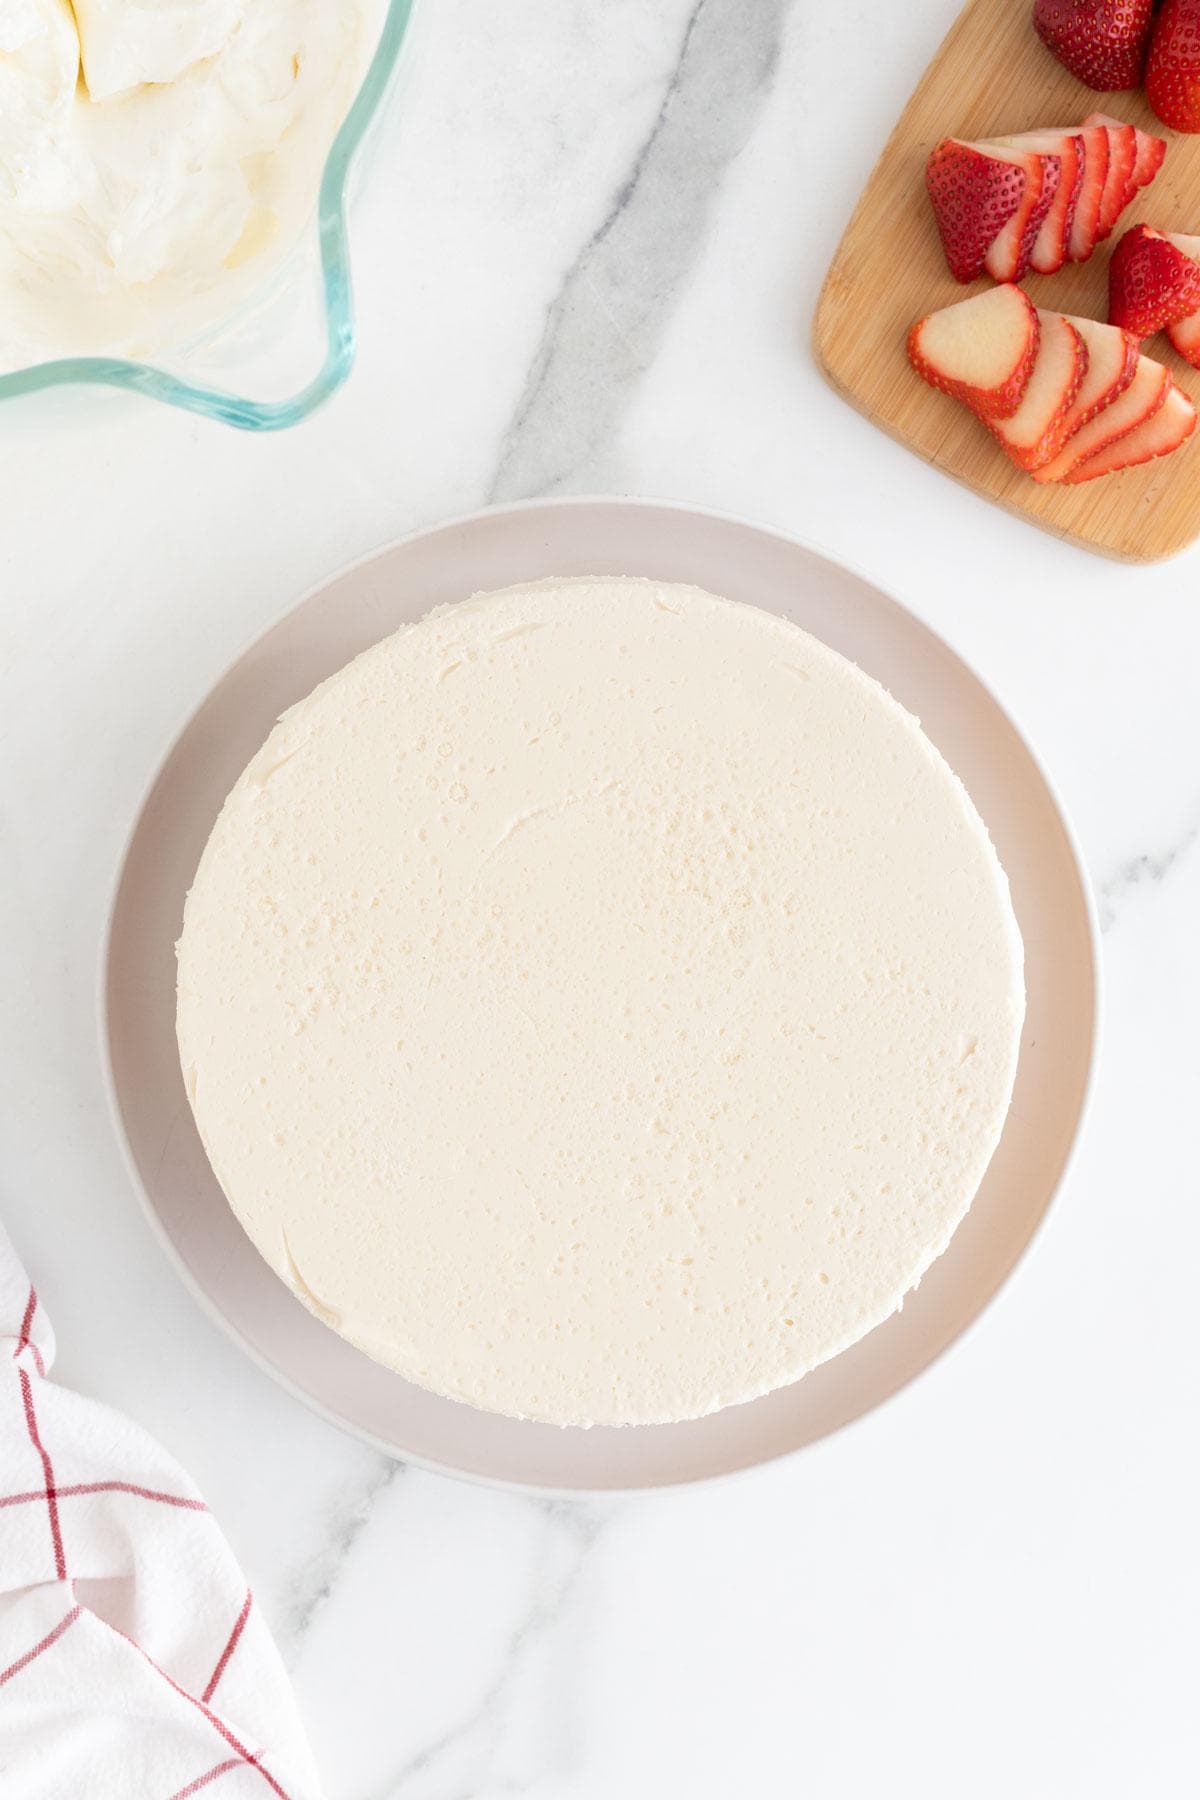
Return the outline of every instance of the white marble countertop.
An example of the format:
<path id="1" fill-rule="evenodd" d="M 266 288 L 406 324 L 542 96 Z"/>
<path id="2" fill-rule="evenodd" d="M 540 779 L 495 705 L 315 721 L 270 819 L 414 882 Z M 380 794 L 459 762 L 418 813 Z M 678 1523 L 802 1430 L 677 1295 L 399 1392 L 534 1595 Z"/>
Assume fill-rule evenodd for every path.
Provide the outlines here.
<path id="1" fill-rule="evenodd" d="M 919 1800 L 1116 1800 L 1183 1795 L 1196 1765 L 1196 1269 L 1200 1262 L 1196 1119 L 1200 879 L 1200 553 L 1138 571 L 1065 547 L 957 488 L 872 429 L 821 384 L 806 341 L 821 276 L 874 157 L 959 2 L 640 0 L 430 0 L 420 70 L 380 141 L 355 225 L 362 352 L 347 389 L 292 433 L 258 440 L 132 399 L 11 404 L 0 415 L 0 1072 L 0 1209 L 59 1327 L 59 1376 L 130 1411 L 183 1458 L 219 1513 L 280 1636 L 334 1800 L 653 1800 L 787 1794 L 849 1800 L 884 1791 Z M 1109 1022 L 1098 1099 L 1081 1155 L 1033 1253 L 964 1342 L 884 1410 L 790 1462 L 723 1486 L 606 1505 L 560 1505 L 485 1491 L 394 1466 L 310 1414 L 240 1356 L 186 1295 L 149 1235 L 119 1159 L 104 1103 L 94 1011 L 98 946 L 119 849 L 153 763 L 230 657 L 306 587 L 384 540 L 486 501 L 550 490 L 675 496 L 779 525 L 851 559 L 946 635 L 989 680 L 1049 763 L 1081 834 L 1105 924 Z"/>

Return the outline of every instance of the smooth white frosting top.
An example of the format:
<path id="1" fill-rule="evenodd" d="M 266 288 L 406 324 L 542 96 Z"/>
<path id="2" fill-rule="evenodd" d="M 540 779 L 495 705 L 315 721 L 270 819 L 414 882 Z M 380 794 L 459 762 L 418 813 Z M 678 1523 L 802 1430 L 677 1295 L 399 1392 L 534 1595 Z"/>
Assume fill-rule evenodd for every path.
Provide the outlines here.
<path id="1" fill-rule="evenodd" d="M 598 578 L 504 590 L 434 614 L 366 652 L 286 714 L 227 799 L 189 893 L 179 952 L 178 1038 L 188 1093 L 217 1178 L 259 1251 L 318 1317 L 413 1382 L 487 1409 L 566 1424 L 659 1422 L 693 1417 L 790 1382 L 889 1316 L 944 1247 L 976 1191 L 1009 1107 L 1023 1013 L 1022 950 L 1004 875 L 969 797 L 912 718 L 864 673 L 782 619 L 681 586 Z"/>
<path id="2" fill-rule="evenodd" d="M 314 207 L 324 159 L 377 40 L 385 0 L 75 0 L 0 0 L 0 371 L 71 353 L 148 354 L 219 317 L 261 281 L 265 264 L 289 249 Z"/>

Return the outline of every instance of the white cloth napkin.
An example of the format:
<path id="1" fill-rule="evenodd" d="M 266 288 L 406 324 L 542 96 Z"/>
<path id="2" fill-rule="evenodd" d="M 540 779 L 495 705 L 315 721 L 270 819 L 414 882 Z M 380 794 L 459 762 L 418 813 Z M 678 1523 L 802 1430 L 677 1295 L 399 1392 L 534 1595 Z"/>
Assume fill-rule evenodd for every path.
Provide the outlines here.
<path id="1" fill-rule="evenodd" d="M 7 1237 L 0 1227 L 0 1793 L 12 1800 L 180 1800 L 203 1793 L 215 1800 L 316 1800 L 319 1784 L 282 1664 L 227 1542 L 188 1477 L 157 1443 L 131 1421 L 50 1381 L 54 1334 Z"/>

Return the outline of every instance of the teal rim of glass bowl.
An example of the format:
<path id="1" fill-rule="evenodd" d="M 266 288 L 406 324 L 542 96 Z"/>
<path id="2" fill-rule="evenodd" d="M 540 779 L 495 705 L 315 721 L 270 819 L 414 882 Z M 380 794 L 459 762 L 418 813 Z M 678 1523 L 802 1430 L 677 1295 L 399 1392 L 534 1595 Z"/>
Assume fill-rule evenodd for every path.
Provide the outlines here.
<path id="1" fill-rule="evenodd" d="M 366 75 L 331 147 L 322 175 L 316 215 L 326 326 L 326 349 L 322 366 L 311 380 L 286 400 L 258 402 L 221 389 L 192 383 L 153 365 L 114 357 L 90 356 L 63 358 L 30 365 L 0 377 L 0 400 L 73 383 L 125 389 L 249 431 L 272 431 L 290 426 L 305 418 L 343 385 L 353 364 L 356 340 L 346 212 L 348 181 L 356 154 L 389 86 L 403 49 L 417 0 L 391 0 L 381 34 Z"/>

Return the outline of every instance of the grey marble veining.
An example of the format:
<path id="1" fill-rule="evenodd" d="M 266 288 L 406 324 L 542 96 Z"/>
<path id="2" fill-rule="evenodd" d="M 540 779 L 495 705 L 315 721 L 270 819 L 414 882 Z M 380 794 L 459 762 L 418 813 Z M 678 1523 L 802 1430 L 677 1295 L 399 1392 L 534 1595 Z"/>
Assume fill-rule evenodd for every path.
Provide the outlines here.
<path id="1" fill-rule="evenodd" d="M 369 1800 L 472 1800 L 484 1790 L 493 1796 L 521 1794 L 537 1779 L 568 1772 L 562 1765 L 571 1760 L 570 1742 L 547 1716 L 537 1769 L 505 1770 L 502 1743 L 519 1684 L 534 1672 L 533 1664 L 547 1659 L 561 1630 L 568 1625 L 594 1549 L 611 1511 L 591 1503 L 533 1501 L 545 1518 L 527 1604 L 506 1637 L 492 1677 L 455 1722 L 412 1752 Z"/>
<path id="2" fill-rule="evenodd" d="M 1168 844 L 1153 852 L 1141 852 L 1124 860 L 1097 888 L 1097 908 L 1102 932 L 1108 933 L 1116 924 L 1124 905 L 1132 894 L 1149 886 L 1161 886 L 1186 860 L 1200 840 L 1200 806 L 1193 811 L 1181 832 Z"/>
<path id="3" fill-rule="evenodd" d="M 308 1634 L 332 1596 L 337 1581 L 357 1543 L 373 1519 L 377 1502 L 405 1472 L 405 1465 L 380 1453 L 365 1482 L 349 1489 L 326 1524 L 319 1554 L 307 1563 L 289 1595 L 287 1609 L 277 1630 L 281 1651 L 288 1665 L 294 1664 Z"/>
<path id="4" fill-rule="evenodd" d="M 684 26 L 679 52 L 653 125 L 598 225 L 569 268 L 548 311 L 541 342 L 501 448 L 490 498 L 499 501 L 552 491 L 588 465 L 611 437 L 630 391 L 652 362 L 661 337 L 705 238 L 706 224 L 723 175 L 744 144 L 770 91 L 779 56 L 782 28 L 791 0 L 697 0 Z"/>

